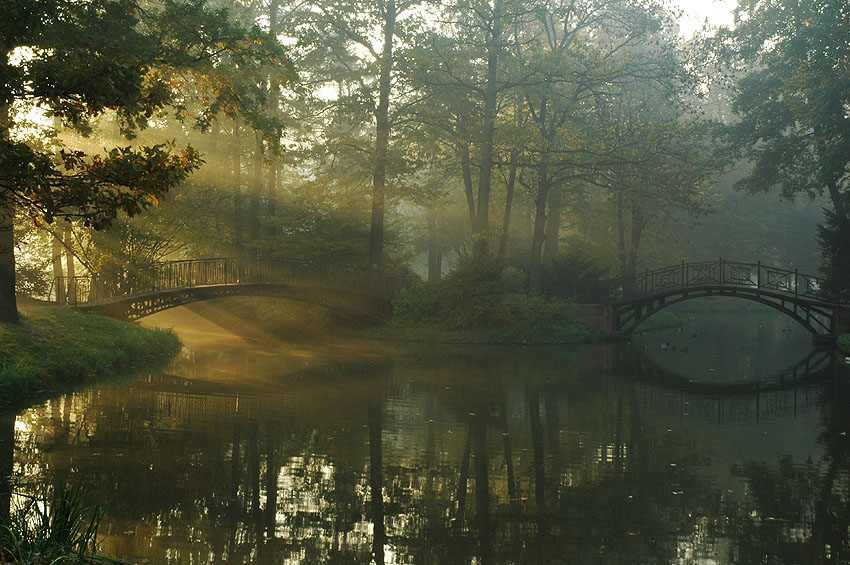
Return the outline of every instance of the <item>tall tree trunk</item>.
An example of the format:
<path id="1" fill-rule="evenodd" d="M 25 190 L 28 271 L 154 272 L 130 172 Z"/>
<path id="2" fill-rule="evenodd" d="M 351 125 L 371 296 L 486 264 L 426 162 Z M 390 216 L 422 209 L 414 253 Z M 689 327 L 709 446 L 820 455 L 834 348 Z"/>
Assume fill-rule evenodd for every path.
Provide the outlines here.
<path id="1" fill-rule="evenodd" d="M 618 243 L 618 256 L 620 267 L 621 276 L 627 276 L 628 272 L 627 257 L 625 234 L 625 205 L 623 201 L 623 193 L 619 191 L 614 201 L 617 215 Z"/>
<path id="2" fill-rule="evenodd" d="M 270 237 L 275 237 L 277 234 L 277 228 L 274 224 L 274 219 L 276 215 L 277 183 L 278 169 L 278 165 L 272 156 L 273 160 L 269 169 L 267 179 L 267 214 L 269 221 L 267 232 Z"/>
<path id="3" fill-rule="evenodd" d="M 544 162 L 539 168 L 538 179 L 538 185 L 532 241 L 532 245 L 529 269 L 529 295 L 539 295 L 542 290 L 542 269 L 541 260 L 542 250 L 546 234 L 545 230 L 546 222 L 546 206 L 551 185 L 551 179 L 549 175 L 547 166 Z"/>
<path id="4" fill-rule="evenodd" d="M 494 158 L 494 142 L 498 92 L 497 75 L 501 46 L 503 0 L 494 0 L 492 25 L 487 47 L 487 77 L 484 100 L 484 111 L 481 138 L 476 223 L 474 231 L 474 239 L 473 251 L 475 257 L 482 257 L 487 255 L 489 251 L 489 219 L 492 170 Z"/>
<path id="5" fill-rule="evenodd" d="M 437 221 L 436 213 L 432 208 L 428 212 L 428 226 L 429 230 L 428 247 L 428 281 L 432 283 L 439 282 L 442 274 L 441 253 L 438 240 Z"/>
<path id="6" fill-rule="evenodd" d="M 239 136 L 238 131 L 239 125 L 234 122 L 234 127 L 232 143 L 232 151 L 231 155 L 233 194 L 233 212 L 234 246 L 237 252 L 241 253 L 244 250 L 242 216 L 241 171 Z"/>
<path id="7" fill-rule="evenodd" d="M 277 233 L 277 229 L 274 223 L 274 218 L 276 214 L 277 185 L 278 179 L 278 169 L 279 165 L 278 160 L 274 155 L 270 153 L 269 157 L 271 161 L 269 166 L 266 185 L 267 197 L 267 216 L 271 220 L 267 232 L 270 237 L 275 237 Z M 279 33 L 278 15 L 280 0 L 271 0 L 269 10 L 269 27 L 270 33 L 276 37 Z M 279 109 L 279 86 L 273 82 L 270 82 L 270 90 L 268 104 L 270 109 L 273 114 L 277 114 Z"/>
<path id="8" fill-rule="evenodd" d="M 14 222 L 15 206 L 11 195 L 0 190 L 0 322 L 13 323 L 19 323 L 19 318 L 17 308 L 15 290 Z M 10 123 L 9 105 L 0 104 L 0 133 L 4 138 L 8 138 Z M 5 49 L 0 48 L 0 60 L 5 60 L 7 53 Z"/>
<path id="9" fill-rule="evenodd" d="M 547 210 L 549 195 L 553 185 L 549 166 L 548 149 L 544 147 L 538 168 L 538 185 L 532 241 L 532 246 L 529 269 L 529 295 L 539 295 L 542 291 L 542 256 L 543 248 L 547 235 Z M 554 124 L 549 124 L 551 114 L 548 103 L 548 97 L 542 96 L 536 120 L 540 126 L 540 133 L 546 145 L 550 145 L 554 138 L 556 131 Z"/>
<path id="10" fill-rule="evenodd" d="M 258 132 L 254 157 L 254 168 L 249 199 L 249 214 L 248 237 L 248 242 L 255 245 L 252 251 L 256 251 L 256 244 L 260 230 L 260 207 L 263 184 L 263 165 L 264 157 L 262 136 Z"/>
<path id="11" fill-rule="evenodd" d="M 470 223 L 470 228 L 475 234 L 476 224 L 476 211 L 472 173 L 471 161 L 469 147 L 469 143 L 465 142 L 460 142 L 457 147 L 461 163 L 461 169 Z"/>
<path id="12" fill-rule="evenodd" d="M 517 174 L 519 152 L 515 149 L 510 152 L 509 171 L 509 175 L 506 187 L 506 198 L 498 256 L 500 260 L 504 259 L 506 254 L 507 248 L 513 200 Z"/>
<path id="13" fill-rule="evenodd" d="M 56 303 L 64 303 L 66 299 L 64 273 L 62 264 L 63 252 L 63 248 L 62 243 L 56 231 L 52 231 L 52 264 L 54 280 L 54 286 L 56 293 Z"/>
<path id="14" fill-rule="evenodd" d="M 369 249 L 371 269 L 381 269 L 383 262 L 385 199 L 389 136 L 390 132 L 389 105 L 393 64 L 393 42 L 397 14 L 395 0 L 387 1 L 383 32 L 383 45 L 380 64 L 378 103 L 375 111 L 376 126 L 371 223 Z"/>
<path id="15" fill-rule="evenodd" d="M 633 202 L 631 208 L 631 236 L 627 268 L 627 276 L 632 276 L 636 275 L 638 254 L 641 241 L 642 233 L 645 221 L 644 215 L 638 204 Z"/>
<path id="16" fill-rule="evenodd" d="M 72 229 L 70 222 L 66 220 L 63 225 L 65 257 L 66 263 L 67 286 L 68 302 L 76 305 L 77 299 L 77 291 L 76 282 L 74 278 L 76 276 L 75 265 L 74 245 Z"/>
<path id="17" fill-rule="evenodd" d="M 546 221 L 546 232 L 542 256 L 544 263 L 550 261 L 557 255 L 561 220 L 562 204 L 562 197 L 563 191 L 561 186 L 553 186 L 550 191 L 549 198 L 549 212 Z"/>

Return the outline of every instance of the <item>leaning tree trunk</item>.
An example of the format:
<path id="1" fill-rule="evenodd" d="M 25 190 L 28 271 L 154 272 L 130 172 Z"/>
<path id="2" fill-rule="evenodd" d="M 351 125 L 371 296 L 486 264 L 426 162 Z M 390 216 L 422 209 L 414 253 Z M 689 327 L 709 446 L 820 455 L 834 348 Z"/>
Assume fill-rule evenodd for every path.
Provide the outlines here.
<path id="1" fill-rule="evenodd" d="M 15 292 L 15 267 L 14 244 L 14 203 L 7 197 L 0 192 L 0 322 L 11 323 L 19 323 L 19 318 L 17 308 Z"/>
<path id="2" fill-rule="evenodd" d="M 828 191 L 830 195 L 830 199 L 833 205 L 840 226 L 850 226 L 850 216 L 846 207 L 844 204 L 843 196 L 835 180 L 830 180 L 827 184 Z"/>

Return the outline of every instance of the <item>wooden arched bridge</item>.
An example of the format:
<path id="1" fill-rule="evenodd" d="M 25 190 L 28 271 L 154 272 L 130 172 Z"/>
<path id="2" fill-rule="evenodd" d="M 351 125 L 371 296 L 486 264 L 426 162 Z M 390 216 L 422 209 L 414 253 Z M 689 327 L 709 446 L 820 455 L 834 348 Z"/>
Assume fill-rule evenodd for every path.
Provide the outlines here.
<path id="1" fill-rule="evenodd" d="M 87 311 L 129 320 L 135 320 L 163 310 L 197 301 L 232 296 L 273 296 L 322 305 L 351 315 L 379 320 L 391 315 L 391 298 L 409 283 L 411 278 L 326 262 L 279 258 L 245 257 L 233 258 L 229 257 L 167 261 L 111 273 L 55 279 L 52 293 L 57 300 Z"/>
<path id="2" fill-rule="evenodd" d="M 709 262 L 685 263 L 654 270 L 647 270 L 634 276 L 610 281 L 608 312 L 611 334 L 630 334 L 649 317 L 670 305 L 687 300 L 711 296 L 735 297 L 757 302 L 775 309 L 794 319 L 812 333 L 816 341 L 833 341 L 838 334 L 847 331 L 850 326 L 850 297 L 843 295 L 839 296 L 827 292 L 822 278 L 756 263 L 741 263 L 721 259 Z"/>

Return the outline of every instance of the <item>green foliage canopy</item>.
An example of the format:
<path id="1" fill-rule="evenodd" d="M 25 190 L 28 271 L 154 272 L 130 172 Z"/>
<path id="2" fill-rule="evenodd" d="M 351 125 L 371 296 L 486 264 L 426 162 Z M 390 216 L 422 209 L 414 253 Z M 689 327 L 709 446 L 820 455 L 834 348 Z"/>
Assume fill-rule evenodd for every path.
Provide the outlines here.
<path id="1" fill-rule="evenodd" d="M 739 183 L 740 187 L 753 191 L 764 191 L 777 186 L 788 199 L 801 192 L 811 195 L 821 194 L 827 188 L 836 211 L 843 221 L 848 220 L 846 212 L 850 159 L 850 4 L 830 0 L 774 0 L 764 1 L 742 0 L 736 12 L 738 23 L 734 31 L 727 30 L 717 37 L 719 52 L 744 64 L 750 70 L 739 80 L 734 109 L 741 119 L 727 130 L 731 140 L 742 156 L 753 160 L 753 171 Z"/>
<path id="2" fill-rule="evenodd" d="M 99 0 L 80 2 L 57 0 L 13 0 L 4 11 L 0 37 L 0 197 L 29 208 L 49 222 L 57 215 L 82 217 L 96 227 L 104 227 L 120 211 L 133 215 L 159 198 L 201 164 L 200 155 L 191 147 L 177 153 L 168 143 L 139 148 L 121 146 L 95 158 L 78 151 L 63 151 L 57 156 L 24 143 L 14 134 L 16 115 L 36 107 L 78 131 L 88 132 L 92 118 L 114 109 L 125 135 L 147 126 L 149 119 L 171 107 L 180 119 L 192 118 L 203 129 L 216 113 L 243 114 L 272 140 L 279 140 L 283 126 L 263 114 L 263 91 L 254 86 L 270 64 L 281 70 L 275 80 L 291 77 L 291 70 L 280 43 L 257 27 L 244 29 L 230 22 L 226 10 L 210 10 L 201 0 L 149 2 L 126 0 Z"/>

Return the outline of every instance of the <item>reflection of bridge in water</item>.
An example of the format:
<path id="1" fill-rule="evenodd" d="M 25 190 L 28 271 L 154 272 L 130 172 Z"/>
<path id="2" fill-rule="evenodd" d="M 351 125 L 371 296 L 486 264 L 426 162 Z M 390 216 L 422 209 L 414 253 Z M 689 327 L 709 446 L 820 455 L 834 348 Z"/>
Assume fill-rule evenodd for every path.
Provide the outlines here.
<path id="1" fill-rule="evenodd" d="M 409 283 L 409 278 L 385 273 L 326 262 L 264 257 L 233 258 L 229 257 L 162 262 L 111 273 L 56 278 L 51 293 L 56 301 L 66 303 L 87 311 L 130 320 L 138 319 L 160 311 L 202 300 L 234 296 L 270 296 L 317 304 L 360 317 L 383 319 L 391 314 L 391 297 Z"/>
<path id="2" fill-rule="evenodd" d="M 636 351 L 634 357 L 617 361 L 628 366 L 641 382 L 644 401 L 652 400 L 664 413 L 685 418 L 721 423 L 758 421 L 762 418 L 784 415 L 794 416 L 800 411 L 813 406 L 819 406 L 822 399 L 822 387 L 837 378 L 839 365 L 832 351 L 814 350 L 800 361 L 777 373 L 735 382 L 701 381 L 688 378 L 660 366 Z M 639 372 L 633 372 L 636 365 Z"/>

